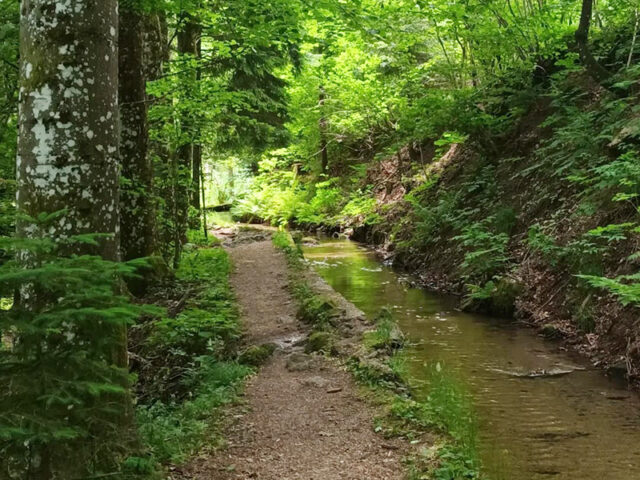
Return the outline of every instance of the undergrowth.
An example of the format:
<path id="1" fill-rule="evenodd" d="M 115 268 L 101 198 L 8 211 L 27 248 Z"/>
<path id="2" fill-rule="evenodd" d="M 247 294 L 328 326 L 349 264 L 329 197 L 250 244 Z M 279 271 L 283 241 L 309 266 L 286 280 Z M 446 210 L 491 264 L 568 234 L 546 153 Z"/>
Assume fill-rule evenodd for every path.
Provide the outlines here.
<path id="1" fill-rule="evenodd" d="M 378 420 L 377 431 L 389 437 L 400 435 L 415 444 L 425 432 L 437 433 L 441 436 L 432 445 L 419 448 L 407 460 L 408 480 L 439 480 L 482 479 L 477 450 L 477 421 L 468 395 L 460 383 L 439 364 L 432 366 L 428 375 L 429 385 L 425 393 L 415 392 L 408 386 L 410 382 L 401 351 L 394 351 L 384 364 L 374 363 L 352 357 L 348 363 L 348 367 L 358 381 L 383 398 L 383 402 L 390 406 L 387 416 Z M 388 329 L 384 323 L 377 326 L 378 335 L 384 338 Z"/>
<path id="2" fill-rule="evenodd" d="M 46 232 L 67 213 L 62 211 L 33 218 L 20 217 L 32 225 L 32 238 L 4 237 L 0 240 L 0 248 L 7 257 L 0 267 L 0 295 L 3 299 L 0 315 L 0 381 L 3 386 L 0 397 L 0 477 L 10 479 L 41 478 L 87 478 L 95 476 L 129 477 L 126 462 L 123 470 L 122 462 L 135 447 L 127 415 L 131 402 L 128 392 L 131 379 L 125 366 L 126 346 L 122 340 L 127 327 L 134 324 L 141 315 L 155 314 L 158 309 L 135 304 L 123 292 L 121 279 L 134 277 L 144 261 L 121 263 L 109 261 L 95 255 L 72 253 L 96 249 L 107 236 L 98 234 L 75 235 L 55 241 Z"/>
<path id="3" fill-rule="evenodd" d="M 141 439 L 147 447 L 153 460 L 162 464 L 182 464 L 204 446 L 215 447 L 224 441 L 215 431 L 221 407 L 235 401 L 245 379 L 252 371 L 251 367 L 235 361 L 241 332 L 237 307 L 229 282 L 230 261 L 224 249 L 214 247 L 194 249 L 186 251 L 176 275 L 177 287 L 187 298 L 180 312 L 153 322 L 150 331 L 138 353 L 145 361 L 139 372 L 140 382 L 138 386 L 140 398 L 136 413 Z M 209 246 L 211 241 L 196 233 L 190 233 L 190 242 Z"/>

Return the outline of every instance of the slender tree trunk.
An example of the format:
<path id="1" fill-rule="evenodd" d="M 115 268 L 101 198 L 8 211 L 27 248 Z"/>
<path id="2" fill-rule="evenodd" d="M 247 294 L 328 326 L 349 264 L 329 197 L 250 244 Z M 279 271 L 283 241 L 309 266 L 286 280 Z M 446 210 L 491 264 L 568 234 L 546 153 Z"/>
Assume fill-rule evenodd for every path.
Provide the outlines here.
<path id="1" fill-rule="evenodd" d="M 201 177 L 202 165 L 202 153 L 203 149 L 200 143 L 200 132 L 198 128 L 197 140 L 194 144 L 193 149 L 193 169 L 191 193 L 192 200 L 191 204 L 199 213 L 201 209 L 200 194 Z M 201 58 L 201 30 L 198 25 L 198 37 L 196 40 L 196 57 L 199 61 Z M 200 228 L 200 215 L 195 218 L 192 228 L 196 229 Z M 196 72 L 196 81 L 199 88 L 199 83 L 201 79 L 201 70 L 198 68 Z"/>
<path id="2" fill-rule="evenodd" d="M 319 107 L 321 115 L 319 122 L 320 144 L 321 173 L 327 173 L 329 160 L 328 157 L 328 146 L 327 137 L 328 121 L 324 114 L 324 108 L 326 100 L 326 92 L 323 86 L 320 86 L 319 103 Z"/>
<path id="3" fill-rule="evenodd" d="M 591 21 L 593 13 L 593 0 L 582 0 L 582 7 L 579 26 L 575 34 L 575 38 L 581 59 L 589 75 L 597 81 L 602 81 L 610 76 L 609 72 L 601 65 L 596 60 L 591 51 L 589 44 L 589 34 L 591 25 Z"/>
<path id="4" fill-rule="evenodd" d="M 173 187 L 167 179 L 171 179 L 172 159 L 171 150 L 168 141 L 151 138 L 149 145 L 149 156 L 153 167 L 156 181 L 153 186 L 153 193 L 155 199 L 162 197 L 163 201 L 155 205 L 157 210 L 156 214 L 160 220 L 156 224 L 156 231 L 154 235 L 157 249 L 162 253 L 165 260 L 169 260 L 173 232 L 170 226 L 174 220 L 172 199 Z M 145 15 L 143 29 L 144 47 L 143 58 L 144 76 L 148 82 L 158 80 L 163 74 L 163 68 L 169 59 L 169 37 L 167 23 L 165 14 L 161 11 Z M 147 101 L 149 108 L 166 100 L 157 98 L 147 95 Z"/>
<path id="5" fill-rule="evenodd" d="M 153 171 L 151 159 L 148 151 L 149 138 L 147 110 L 146 79 L 144 73 L 144 19 L 142 13 L 133 9 L 123 7 L 123 14 L 120 21 L 119 64 L 119 82 L 121 139 L 120 148 L 122 175 L 124 179 L 121 196 L 121 247 L 123 260 L 128 260 L 150 256 L 154 253 L 155 213 L 152 191 L 153 185 Z"/>
<path id="6" fill-rule="evenodd" d="M 200 194 L 201 173 L 202 169 L 202 146 L 196 143 L 193 148 L 193 165 L 192 188 L 191 193 L 192 201 L 191 206 L 200 211 L 201 207 Z"/>
<path id="7" fill-rule="evenodd" d="M 200 173 L 199 177 L 201 181 L 201 195 L 202 201 L 201 206 L 202 206 L 201 210 L 202 214 L 203 228 L 205 239 L 209 240 L 208 239 L 209 232 L 208 231 L 208 227 L 207 214 L 206 207 L 207 209 L 206 200 L 205 181 L 204 172 L 202 168 L 202 163 L 200 163 Z"/>
<path id="8" fill-rule="evenodd" d="M 633 35 L 630 49 L 627 61 L 626 68 L 630 68 L 632 62 L 635 49 L 638 32 L 638 30 L 640 23 L 640 18 L 639 11 L 636 7 L 635 12 L 635 23 Z"/>
<path id="9" fill-rule="evenodd" d="M 175 220 L 176 238 L 180 238 L 180 244 L 186 244 L 189 215 L 189 206 L 191 202 L 190 192 L 192 185 L 192 177 L 194 144 L 193 140 L 194 134 L 193 118 L 187 113 L 183 113 L 181 120 L 182 137 L 180 146 L 177 151 L 177 166 L 175 182 L 175 188 L 176 216 Z M 200 26 L 190 17 L 178 35 L 178 51 L 186 58 L 196 58 L 198 41 L 200 34 Z M 183 86 L 186 96 L 197 80 L 195 70 L 190 70 L 186 64 L 183 68 L 187 71 L 183 75 Z M 176 250 L 180 249 L 182 245 L 175 245 Z M 174 254 L 174 264 L 175 258 L 179 258 L 179 254 Z"/>

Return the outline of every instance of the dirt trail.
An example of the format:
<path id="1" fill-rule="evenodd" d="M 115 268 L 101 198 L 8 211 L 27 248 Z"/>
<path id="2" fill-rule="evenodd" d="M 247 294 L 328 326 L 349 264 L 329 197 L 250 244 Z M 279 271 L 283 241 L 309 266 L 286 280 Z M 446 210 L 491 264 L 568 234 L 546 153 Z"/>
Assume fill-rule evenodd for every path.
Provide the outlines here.
<path id="1" fill-rule="evenodd" d="M 295 318 L 295 303 L 287 289 L 287 268 L 284 257 L 274 249 L 269 239 L 228 248 L 236 268 L 232 280 L 241 308 L 249 344 L 273 342 L 283 346 L 249 383 L 246 392 L 246 409 L 228 428 L 229 447 L 209 457 L 201 458 L 189 467 L 189 479 L 327 480 L 390 480 L 403 478 L 403 470 L 398 445 L 375 434 L 372 427 L 376 412 L 360 398 L 350 376 L 319 356 L 309 361 L 294 344 L 308 332 Z"/>

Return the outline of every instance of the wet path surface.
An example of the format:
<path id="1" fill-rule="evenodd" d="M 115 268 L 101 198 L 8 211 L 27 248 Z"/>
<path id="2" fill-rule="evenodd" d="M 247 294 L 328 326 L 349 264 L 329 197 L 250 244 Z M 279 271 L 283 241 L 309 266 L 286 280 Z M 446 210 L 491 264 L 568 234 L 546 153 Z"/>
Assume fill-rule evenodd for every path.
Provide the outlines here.
<path id="1" fill-rule="evenodd" d="M 429 373 L 437 363 L 465 387 L 478 417 L 480 450 L 487 474 L 494 480 L 538 480 L 545 479 L 590 480 L 640 480 L 640 401 L 637 395 L 628 391 L 624 383 L 610 379 L 581 359 L 559 350 L 557 345 L 547 342 L 528 329 L 517 327 L 500 320 L 458 312 L 452 299 L 410 287 L 405 278 L 384 266 L 365 248 L 348 241 L 328 241 L 314 247 L 305 247 L 305 256 L 332 287 L 369 315 L 374 315 L 383 307 L 389 307 L 412 343 L 407 352 L 408 366 L 414 385 L 423 392 L 428 391 Z"/>

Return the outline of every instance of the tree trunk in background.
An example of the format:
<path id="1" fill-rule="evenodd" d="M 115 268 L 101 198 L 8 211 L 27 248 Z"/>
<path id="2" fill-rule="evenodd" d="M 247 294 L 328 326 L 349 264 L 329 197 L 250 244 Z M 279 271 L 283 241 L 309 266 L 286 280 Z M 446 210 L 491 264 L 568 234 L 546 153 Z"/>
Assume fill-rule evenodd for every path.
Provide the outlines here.
<path id="1" fill-rule="evenodd" d="M 202 165 L 202 146 L 196 143 L 193 148 L 193 164 L 192 187 L 191 195 L 192 199 L 192 206 L 200 212 L 201 207 L 200 194 L 200 189 Z M 199 228 L 199 225 L 194 226 Z"/>
<path id="2" fill-rule="evenodd" d="M 575 34 L 575 37 L 581 60 L 590 76 L 598 82 L 605 80 L 610 76 L 609 72 L 601 65 L 596 60 L 591 51 L 589 44 L 589 34 L 591 25 L 591 21 L 593 13 L 593 0 L 582 0 L 582 7 L 579 26 Z"/>
<path id="3" fill-rule="evenodd" d="M 150 256 L 154 253 L 155 213 L 152 191 L 153 185 L 153 171 L 151 159 L 148 150 L 148 130 L 146 84 L 144 72 L 144 18 L 140 12 L 123 6 L 119 29 L 120 34 L 119 49 L 119 85 L 121 136 L 120 151 L 122 174 L 124 180 L 121 195 L 121 248 L 123 260 L 129 260 Z"/>
<path id="4" fill-rule="evenodd" d="M 328 155 L 327 134 L 328 122 L 324 114 L 324 107 L 326 99 L 326 94 L 325 90 L 323 86 L 320 87 L 319 103 L 319 107 L 321 116 L 319 122 L 320 145 L 321 173 L 326 173 L 328 168 Z"/>
<path id="5" fill-rule="evenodd" d="M 183 112 L 181 120 L 182 142 L 177 151 L 177 160 L 174 192 L 176 208 L 175 226 L 176 230 L 176 239 L 180 238 L 180 243 L 186 243 L 189 217 L 189 207 L 191 203 L 190 191 L 192 187 L 192 175 L 194 147 L 193 138 L 193 119 L 187 114 Z M 200 27 L 190 16 L 182 29 L 178 34 L 178 52 L 186 58 L 196 58 L 200 33 Z M 196 70 L 191 70 L 188 65 L 184 65 L 183 83 L 184 93 L 187 97 L 190 89 L 194 88 L 197 79 Z M 174 264 L 179 258 L 181 245 L 175 245 Z"/>
<path id="6" fill-rule="evenodd" d="M 160 250 L 164 259 L 168 261 L 170 254 L 170 248 L 173 238 L 172 224 L 174 219 L 173 188 L 170 172 L 173 167 L 173 159 L 168 141 L 151 138 L 149 144 L 149 155 L 154 171 L 154 179 L 153 192 L 154 198 L 164 200 L 156 204 L 157 215 L 159 220 L 156 224 L 156 245 Z M 144 48 L 143 58 L 144 76 L 148 82 L 158 80 L 163 74 L 164 65 L 169 61 L 169 35 L 166 16 L 162 10 L 143 16 L 144 22 L 143 28 Z M 157 103 L 167 101 L 147 96 L 148 105 L 150 108 Z"/>
<path id="7" fill-rule="evenodd" d="M 202 146 L 199 142 L 200 136 L 198 128 L 197 140 L 193 147 L 193 159 L 191 200 L 191 205 L 200 212 L 201 208 L 200 195 L 202 165 Z M 199 61 L 202 55 L 201 46 L 201 29 L 198 25 L 198 36 L 196 40 L 196 57 Z M 193 220 L 192 228 L 199 229 L 201 221 L 200 214 Z M 196 81 L 198 84 L 201 79 L 201 71 L 199 67 L 196 72 Z"/>
<path id="8" fill-rule="evenodd" d="M 151 81 L 159 79 L 163 72 L 163 65 L 169 60 L 168 37 L 168 28 L 164 12 L 143 15 L 143 40 L 144 44 L 143 53 L 143 61 L 144 75 L 147 81 Z"/>
<path id="9" fill-rule="evenodd" d="M 118 90 L 118 56 L 117 52 L 118 30 L 117 0 L 104 0 L 89 2 L 52 2 L 48 0 L 24 0 L 22 5 L 20 53 L 21 57 L 19 154 L 17 161 L 17 208 L 30 216 L 67 209 L 63 217 L 47 231 L 47 236 L 61 238 L 84 233 L 106 233 L 112 236 L 90 250 L 110 260 L 119 260 L 119 171 Z M 36 236 L 35 226 L 22 220 L 17 228 L 21 235 Z"/>

